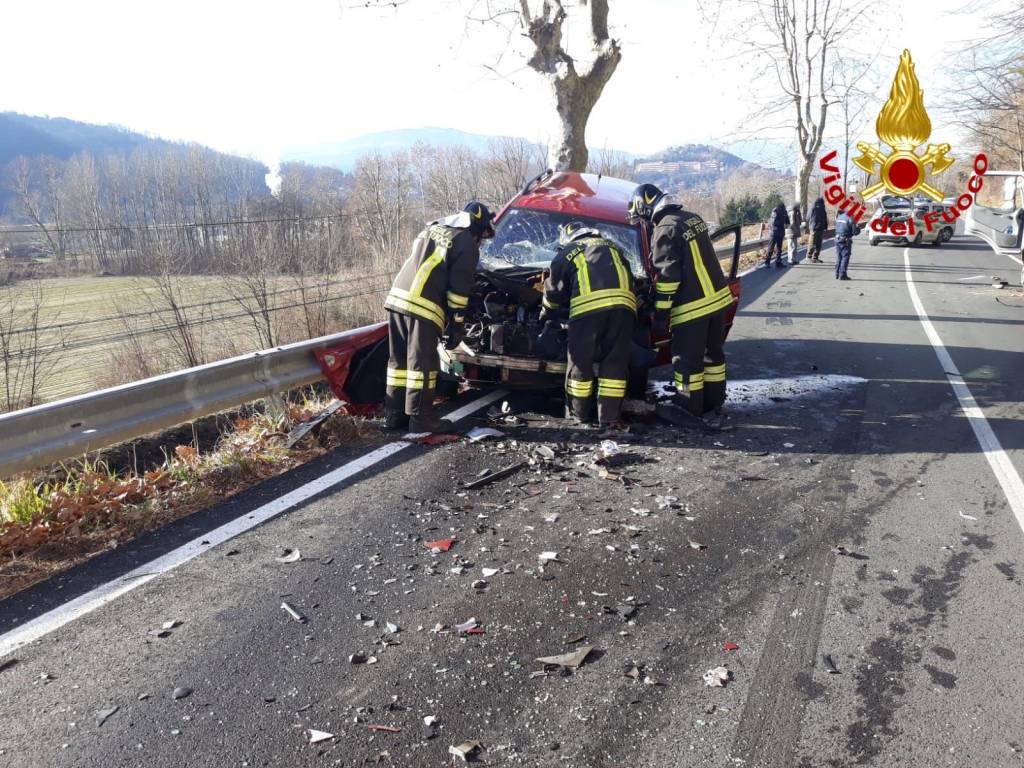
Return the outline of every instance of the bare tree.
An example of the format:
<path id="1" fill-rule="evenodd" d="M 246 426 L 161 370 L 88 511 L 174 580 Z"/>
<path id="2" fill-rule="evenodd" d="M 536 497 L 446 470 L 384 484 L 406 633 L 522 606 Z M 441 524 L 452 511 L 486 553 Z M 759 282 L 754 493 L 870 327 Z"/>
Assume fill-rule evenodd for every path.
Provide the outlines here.
<path id="1" fill-rule="evenodd" d="M 19 157 L 13 163 L 10 186 L 23 213 L 44 237 L 50 251 L 58 261 L 64 261 L 66 254 L 65 213 L 61 162 L 51 157 L 38 158 L 35 162 L 25 157 Z"/>
<path id="2" fill-rule="evenodd" d="M 849 57 L 839 46 L 856 30 L 865 5 L 859 0 L 740 0 L 732 5 L 739 8 L 744 17 L 729 28 L 741 30 L 740 41 L 754 52 L 778 87 L 768 90 L 754 83 L 751 91 L 758 103 L 757 114 L 762 125 L 773 116 L 781 117 L 785 126 L 794 131 L 798 156 L 794 195 L 802 208 L 806 209 L 809 184 L 825 134 L 829 108 L 841 98 L 836 89 L 836 74 L 841 59 Z M 769 93 L 763 98 L 756 97 L 758 93 Z"/>
<path id="3" fill-rule="evenodd" d="M 7 412 L 39 404 L 41 390 L 59 363 L 61 348 L 66 339 L 63 327 L 55 324 L 60 312 L 45 311 L 52 305 L 52 297 L 47 297 L 41 284 L 37 279 L 16 285 L 0 286 L 0 398 L 0 407 Z"/>
<path id="4" fill-rule="evenodd" d="M 526 183 L 546 167 L 546 149 L 541 145 L 519 138 L 506 137 L 489 142 L 487 155 L 484 162 L 483 196 L 485 200 L 499 207 L 519 193 Z"/>
<path id="5" fill-rule="evenodd" d="M 605 147 L 600 150 L 591 157 L 588 168 L 590 172 L 603 176 L 610 176 L 625 179 L 632 178 L 634 171 L 634 163 L 625 153 Z"/>

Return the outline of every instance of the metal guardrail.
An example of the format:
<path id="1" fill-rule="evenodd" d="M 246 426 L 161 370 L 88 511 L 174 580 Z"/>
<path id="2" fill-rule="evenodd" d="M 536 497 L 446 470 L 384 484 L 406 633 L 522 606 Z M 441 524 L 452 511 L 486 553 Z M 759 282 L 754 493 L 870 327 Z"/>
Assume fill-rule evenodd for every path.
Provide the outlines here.
<path id="1" fill-rule="evenodd" d="M 368 328 L 361 328 L 245 355 L 0 415 L 0 478 L 129 440 L 323 379 L 323 375 L 312 351 L 333 345 Z"/>

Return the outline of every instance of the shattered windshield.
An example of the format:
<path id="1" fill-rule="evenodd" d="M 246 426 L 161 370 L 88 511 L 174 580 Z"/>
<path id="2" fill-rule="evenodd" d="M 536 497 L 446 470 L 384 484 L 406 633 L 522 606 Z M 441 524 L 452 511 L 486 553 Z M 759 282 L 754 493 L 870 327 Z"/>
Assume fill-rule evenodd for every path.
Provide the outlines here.
<path id="1" fill-rule="evenodd" d="M 570 221 L 582 221 L 600 231 L 602 235 L 616 244 L 629 261 L 636 276 L 643 276 L 639 231 L 634 227 L 565 214 L 520 208 L 512 208 L 505 213 L 497 224 L 495 237 L 485 242 L 481 250 L 481 260 L 488 269 L 500 269 L 509 265 L 548 267 L 558 250 L 559 226 Z"/>

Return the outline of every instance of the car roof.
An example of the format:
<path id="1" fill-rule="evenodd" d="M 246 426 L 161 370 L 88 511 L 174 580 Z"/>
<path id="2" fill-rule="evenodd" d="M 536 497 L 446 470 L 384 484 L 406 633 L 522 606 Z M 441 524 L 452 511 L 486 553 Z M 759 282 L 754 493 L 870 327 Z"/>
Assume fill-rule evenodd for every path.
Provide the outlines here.
<path id="1" fill-rule="evenodd" d="M 544 177 L 526 192 L 510 201 L 510 207 L 535 209 L 582 216 L 616 223 L 629 224 L 628 208 L 638 184 L 633 182 L 612 177 L 559 171 Z"/>

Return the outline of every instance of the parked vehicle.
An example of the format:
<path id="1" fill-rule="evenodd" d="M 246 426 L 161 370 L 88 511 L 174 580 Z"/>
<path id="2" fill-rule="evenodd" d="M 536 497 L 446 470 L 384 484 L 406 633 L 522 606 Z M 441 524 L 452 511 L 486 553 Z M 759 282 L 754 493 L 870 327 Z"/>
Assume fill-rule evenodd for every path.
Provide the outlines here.
<path id="1" fill-rule="evenodd" d="M 1004 205 L 1000 207 L 988 207 L 975 204 L 966 213 L 964 230 L 966 234 L 975 236 L 988 243 L 996 253 L 1013 258 L 1024 265 L 1024 207 L 1017 207 L 1017 201 L 1021 190 L 1024 190 L 1024 171 L 986 171 L 985 177 L 1003 177 L 1007 180 L 1004 192 Z M 1024 270 L 1022 270 L 1021 281 L 1024 286 Z"/>
<path id="2" fill-rule="evenodd" d="M 631 265 L 636 281 L 639 309 L 627 395 L 640 398 L 646 390 L 649 367 L 670 362 L 669 338 L 652 336 L 650 314 L 653 304 L 649 294 L 654 276 L 647 233 L 640 224 L 629 222 L 627 208 L 637 184 L 614 178 L 571 172 L 548 172 L 534 179 L 496 216 L 496 236 L 484 244 L 467 320 L 467 336 L 462 346 L 441 356 L 444 369 L 475 385 L 492 384 L 520 388 L 561 388 L 566 370 L 566 329 L 545 330 L 539 319 L 543 284 L 548 266 L 558 249 L 558 227 L 571 220 L 582 220 L 616 243 Z M 726 336 L 733 322 L 740 295 L 739 265 L 740 233 L 739 225 L 715 230 L 711 239 L 724 241 L 723 258 L 732 259 L 726 270 L 735 299 L 726 318 Z"/>
<path id="3" fill-rule="evenodd" d="M 948 242 L 954 234 L 954 225 L 940 221 L 934 224 L 929 232 L 923 216 L 933 210 L 942 210 L 944 206 L 926 199 L 916 200 L 907 197 L 894 195 L 886 195 L 881 198 L 879 207 L 872 215 L 868 229 L 868 237 L 869 245 L 874 246 L 886 242 L 904 245 L 910 244 L 917 245 L 929 243 L 936 248 L 943 242 Z M 894 223 L 909 226 L 912 221 L 914 235 L 895 234 L 888 230 L 880 232 L 872 225 L 888 216 L 890 226 Z"/>

